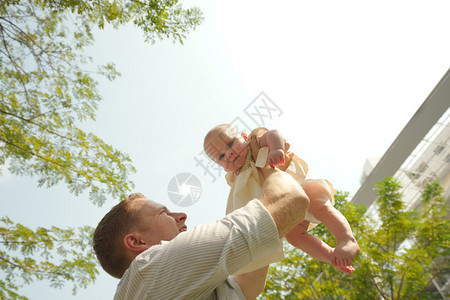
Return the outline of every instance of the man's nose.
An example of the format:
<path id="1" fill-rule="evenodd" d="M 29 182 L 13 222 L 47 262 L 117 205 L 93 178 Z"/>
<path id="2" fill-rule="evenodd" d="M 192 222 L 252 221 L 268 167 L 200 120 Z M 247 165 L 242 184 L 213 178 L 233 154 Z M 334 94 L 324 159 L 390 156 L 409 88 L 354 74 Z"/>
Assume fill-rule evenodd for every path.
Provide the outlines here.
<path id="1" fill-rule="evenodd" d="M 173 213 L 171 214 L 172 216 L 176 221 L 177 222 L 186 221 L 187 217 L 187 215 L 185 213 L 181 212 L 179 213 Z"/>

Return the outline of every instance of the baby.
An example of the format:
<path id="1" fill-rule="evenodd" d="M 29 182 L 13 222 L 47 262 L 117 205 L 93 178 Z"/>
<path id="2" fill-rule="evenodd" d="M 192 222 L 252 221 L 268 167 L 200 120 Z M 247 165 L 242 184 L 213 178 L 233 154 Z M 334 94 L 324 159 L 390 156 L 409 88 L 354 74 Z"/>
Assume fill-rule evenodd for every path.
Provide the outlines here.
<path id="1" fill-rule="evenodd" d="M 215 127 L 206 134 L 204 141 L 204 149 L 208 156 L 227 171 L 226 179 L 231 188 L 227 206 L 227 213 L 244 206 L 248 201 L 261 196 L 263 183 L 263 179 L 260 168 L 265 167 L 267 163 L 272 168 L 276 167 L 290 174 L 302 187 L 310 200 L 310 206 L 305 220 L 294 228 L 286 237 L 287 241 L 292 245 L 302 250 L 314 258 L 332 265 L 345 273 L 351 274 L 355 271 L 351 264 L 359 251 L 359 247 L 354 237 L 348 221 L 339 211 L 334 208 L 334 190 L 331 184 L 326 179 L 314 178 L 308 172 L 308 167 L 306 163 L 292 153 L 288 153 L 289 145 L 277 130 L 268 130 L 264 128 L 258 128 L 252 131 L 248 138 L 245 134 L 239 134 L 234 127 L 228 124 L 223 124 Z M 337 243 L 334 249 L 315 236 L 307 233 L 311 228 L 322 222 L 335 238 Z M 247 272 L 264 265 L 264 260 L 251 264 L 237 273 Z M 267 264 L 274 261 L 281 260 L 284 256 L 282 252 L 274 256 L 266 258 Z M 290 159 L 286 159 L 287 154 Z"/>

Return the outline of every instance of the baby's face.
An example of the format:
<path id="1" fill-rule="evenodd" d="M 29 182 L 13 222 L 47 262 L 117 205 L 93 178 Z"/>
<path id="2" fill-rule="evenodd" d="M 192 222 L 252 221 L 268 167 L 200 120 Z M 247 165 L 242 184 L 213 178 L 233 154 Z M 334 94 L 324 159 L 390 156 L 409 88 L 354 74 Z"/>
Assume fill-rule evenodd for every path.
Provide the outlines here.
<path id="1" fill-rule="evenodd" d="M 227 172 L 233 172 L 241 168 L 245 161 L 248 149 L 247 144 L 242 137 L 238 135 L 236 131 L 231 129 L 227 130 L 220 128 L 216 128 L 211 133 L 210 137 L 207 139 L 206 144 L 205 151 L 210 158 L 224 168 Z"/>

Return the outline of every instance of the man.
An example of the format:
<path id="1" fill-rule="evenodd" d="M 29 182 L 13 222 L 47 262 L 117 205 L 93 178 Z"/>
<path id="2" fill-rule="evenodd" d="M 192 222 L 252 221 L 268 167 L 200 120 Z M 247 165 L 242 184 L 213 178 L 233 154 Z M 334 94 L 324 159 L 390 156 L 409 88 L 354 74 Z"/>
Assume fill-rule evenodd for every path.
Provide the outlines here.
<path id="1" fill-rule="evenodd" d="M 262 171 L 266 178 L 261 199 L 253 199 L 248 205 L 235 211 L 214 223 L 195 226 L 192 230 L 186 231 L 186 214 L 170 212 L 167 208 L 146 198 L 141 194 L 134 194 L 111 209 L 100 222 L 94 234 L 94 248 L 103 268 L 111 275 L 121 279 L 117 289 L 115 299 L 228 299 L 254 299 L 262 292 L 265 286 L 268 266 L 244 274 L 229 276 L 244 266 L 260 258 L 278 252 L 281 246 L 280 239 L 304 219 L 310 201 L 299 185 L 287 173 L 267 168 Z"/>

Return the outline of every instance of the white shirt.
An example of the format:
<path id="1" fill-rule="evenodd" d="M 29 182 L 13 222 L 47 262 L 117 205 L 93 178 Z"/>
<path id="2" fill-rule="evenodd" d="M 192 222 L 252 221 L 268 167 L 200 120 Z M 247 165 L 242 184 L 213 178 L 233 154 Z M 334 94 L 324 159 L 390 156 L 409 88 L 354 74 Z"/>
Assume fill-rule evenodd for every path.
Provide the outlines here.
<path id="1" fill-rule="evenodd" d="M 162 300 L 185 299 L 224 299 L 228 300 L 245 298 L 241 290 L 230 275 L 249 263 L 263 257 L 279 251 L 281 246 L 277 228 L 269 212 L 258 200 L 254 199 L 244 207 L 235 211 L 214 223 L 200 225 L 191 230 L 181 233 L 171 241 L 162 241 L 160 245 L 153 246 L 136 257 L 120 281 L 116 291 L 115 300 L 135 300 L 151 299 Z"/>

